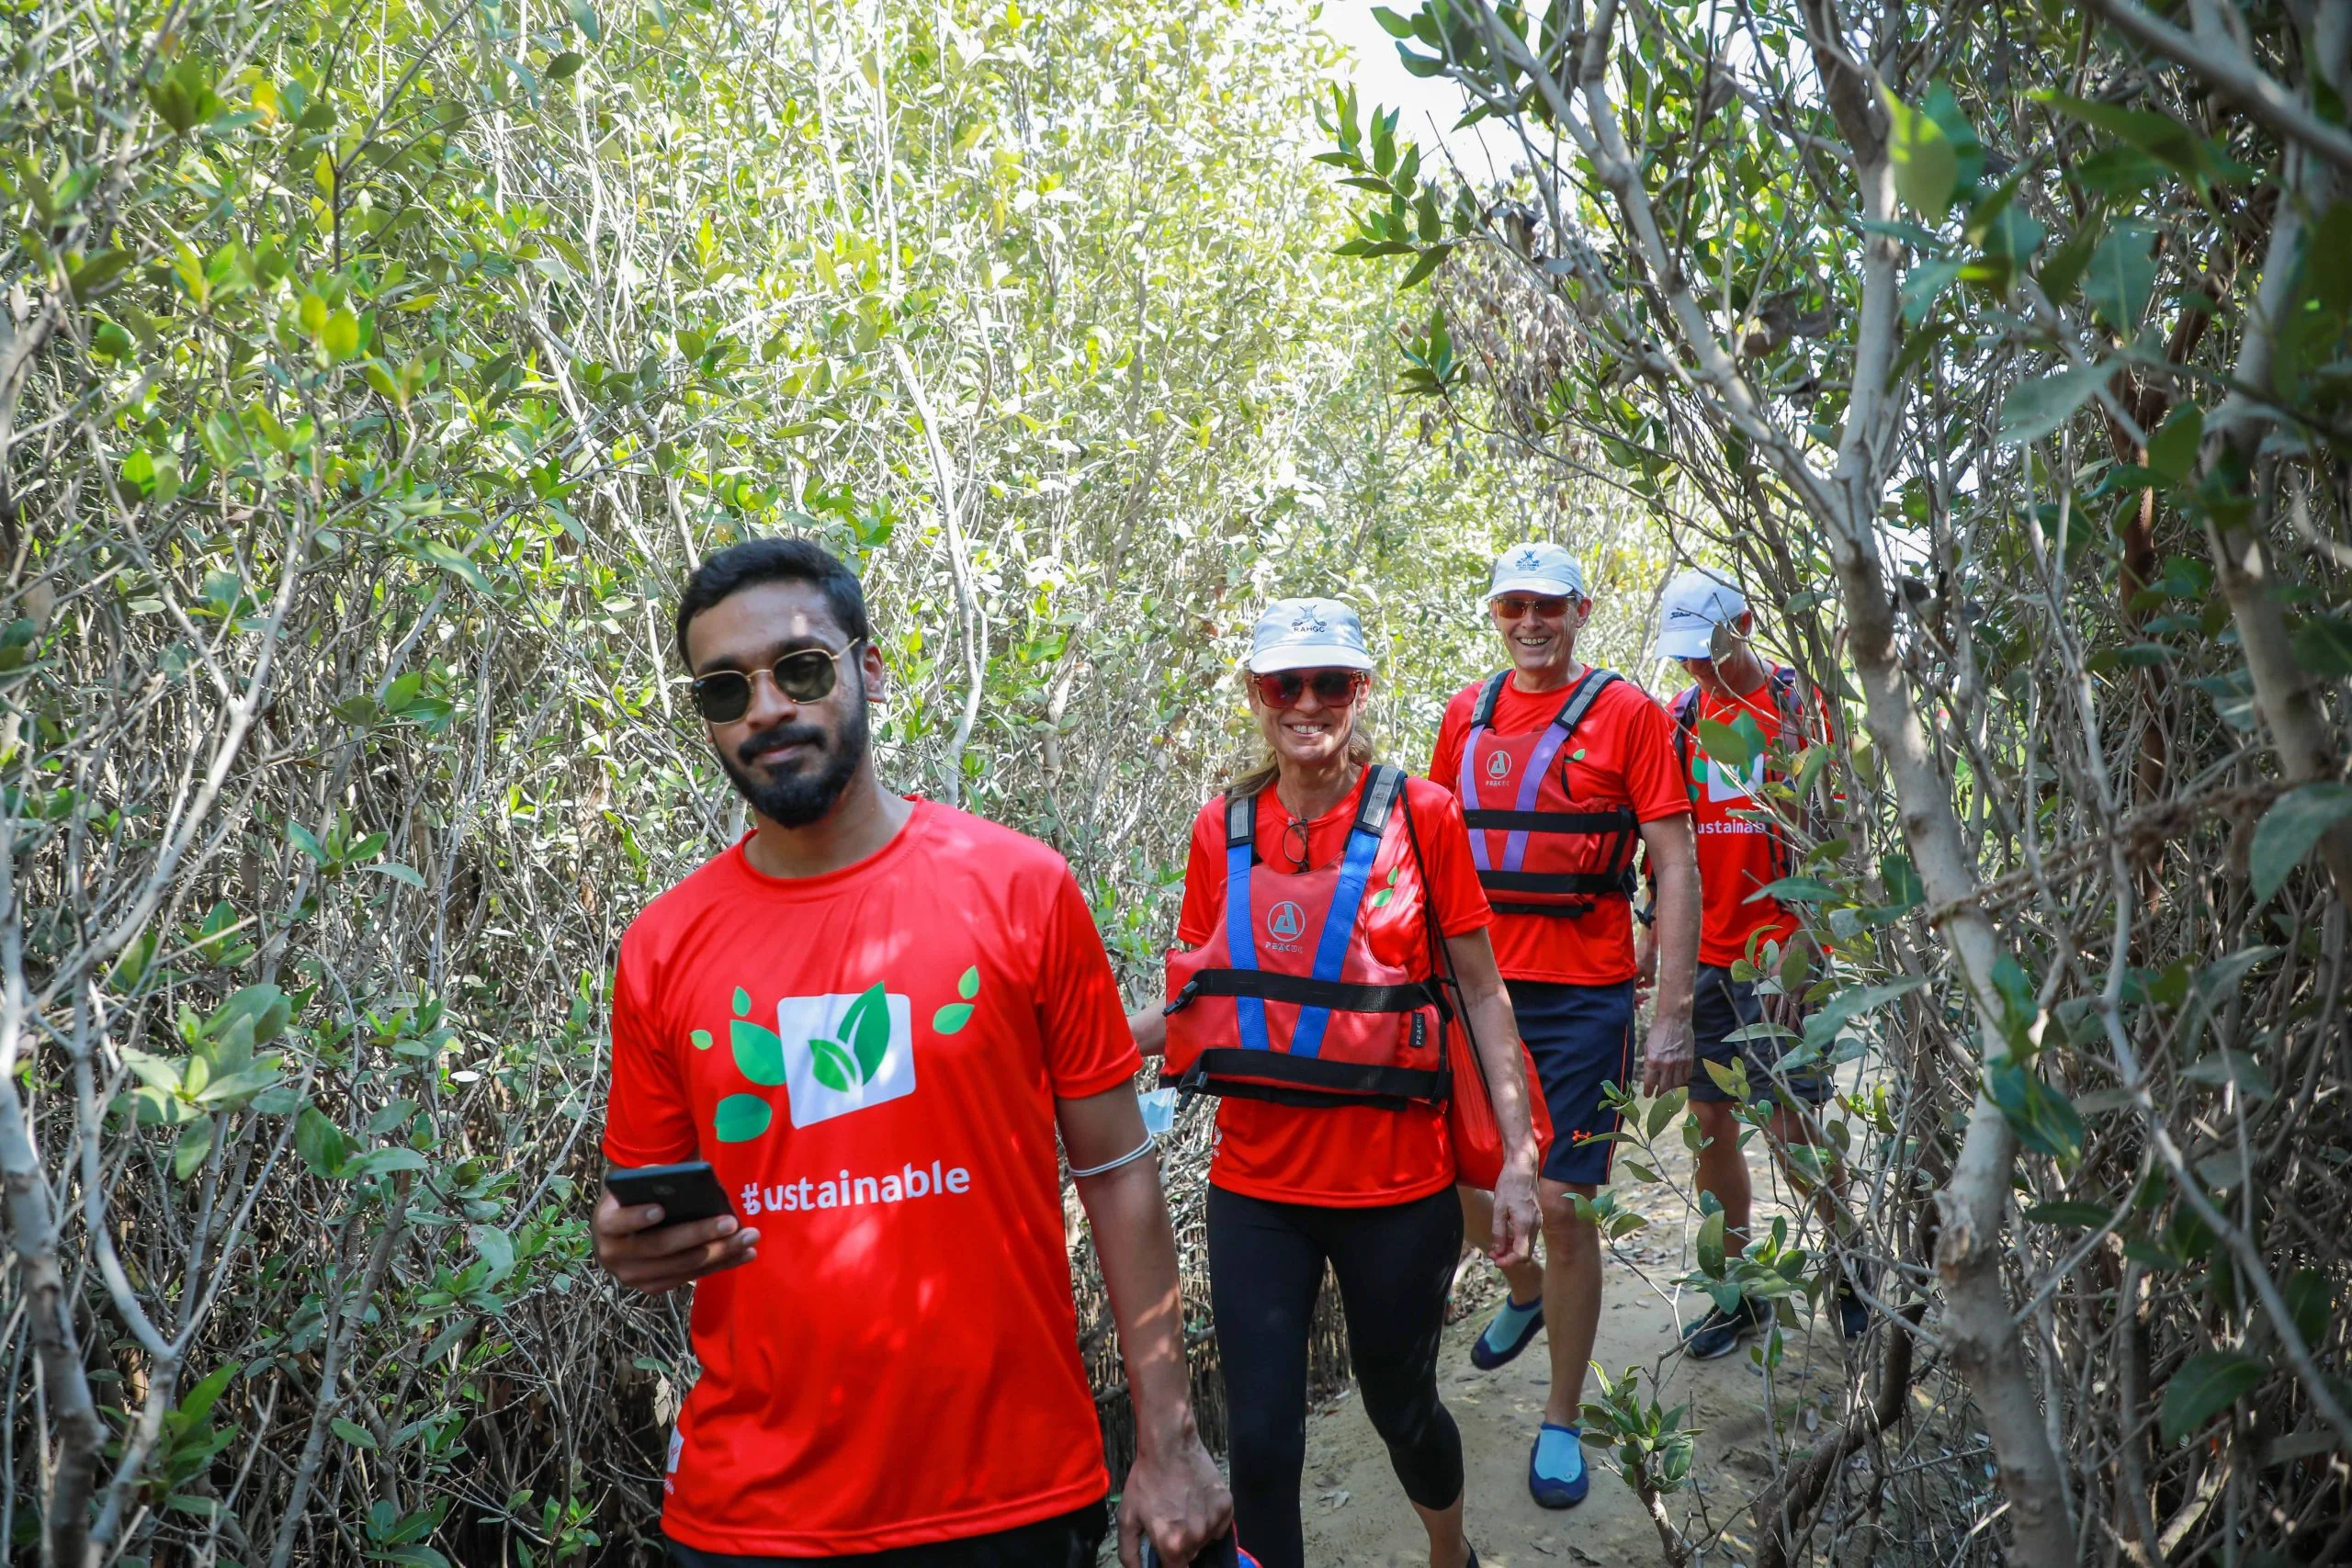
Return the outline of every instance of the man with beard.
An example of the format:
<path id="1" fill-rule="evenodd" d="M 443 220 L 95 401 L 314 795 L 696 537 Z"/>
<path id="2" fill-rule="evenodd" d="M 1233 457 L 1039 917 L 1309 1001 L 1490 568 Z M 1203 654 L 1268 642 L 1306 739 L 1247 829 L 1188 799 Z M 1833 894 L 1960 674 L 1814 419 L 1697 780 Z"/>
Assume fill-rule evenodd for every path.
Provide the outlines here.
<path id="1" fill-rule="evenodd" d="M 757 820 L 752 831 L 649 906 L 624 936 L 612 998 L 614 1055 L 605 1151 L 616 1167 L 708 1160 L 737 1213 L 662 1229 L 660 1210 L 602 1198 L 594 1224 L 598 1261 L 625 1285 L 656 1295 L 696 1280 L 691 1330 L 701 1370 L 670 1443 L 662 1527 L 681 1568 L 820 1558 L 906 1568 L 1077 1568 L 1096 1561 L 1108 1486 L 1093 1400 L 1077 1354 L 1055 1138 L 1057 1125 L 1091 1222 L 1135 1405 L 1137 1455 L 1122 1489 L 1119 1554 L 1133 1568 L 1146 1536 L 1167 1562 L 1184 1563 L 1228 1522 L 1230 1501 L 1193 1430 L 1173 1237 L 1131 1081 L 1139 1066 L 1107 960 L 1069 868 L 1046 846 L 942 805 L 886 793 L 868 749 L 867 705 L 887 684 L 855 575 L 809 541 L 764 538 L 716 554 L 690 578 L 677 612 L 676 635 L 711 745 Z"/>

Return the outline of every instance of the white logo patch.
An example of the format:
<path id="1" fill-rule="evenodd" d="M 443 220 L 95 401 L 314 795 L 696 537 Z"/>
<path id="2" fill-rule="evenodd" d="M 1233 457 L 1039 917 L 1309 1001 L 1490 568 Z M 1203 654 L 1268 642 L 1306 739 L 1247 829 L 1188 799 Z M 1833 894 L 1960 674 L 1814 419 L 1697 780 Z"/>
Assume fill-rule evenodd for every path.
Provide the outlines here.
<path id="1" fill-rule="evenodd" d="M 1510 753 L 1506 750 L 1498 750 L 1491 753 L 1485 769 L 1487 778 L 1492 782 L 1499 782 L 1508 777 L 1511 771 L 1512 760 Z"/>
<path id="2" fill-rule="evenodd" d="M 784 998 L 778 1003 L 776 1034 L 782 1044 L 792 1124 L 803 1127 L 910 1095 L 916 1089 L 910 998 L 901 994 L 884 994 L 878 987 L 865 993 Z"/>

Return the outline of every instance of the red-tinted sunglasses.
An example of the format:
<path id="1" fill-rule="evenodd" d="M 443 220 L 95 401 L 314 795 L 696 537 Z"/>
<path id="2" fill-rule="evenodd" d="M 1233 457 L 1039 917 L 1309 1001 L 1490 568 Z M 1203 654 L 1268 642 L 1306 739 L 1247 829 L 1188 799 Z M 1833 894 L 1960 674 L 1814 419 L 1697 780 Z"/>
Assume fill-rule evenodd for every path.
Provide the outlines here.
<path id="1" fill-rule="evenodd" d="M 1323 705 L 1333 707 L 1352 701 L 1368 684 L 1368 676 L 1362 671 L 1331 669 L 1316 671 L 1288 671 L 1253 676 L 1254 685 L 1262 705 L 1277 710 L 1294 708 L 1305 692 L 1310 689 Z"/>

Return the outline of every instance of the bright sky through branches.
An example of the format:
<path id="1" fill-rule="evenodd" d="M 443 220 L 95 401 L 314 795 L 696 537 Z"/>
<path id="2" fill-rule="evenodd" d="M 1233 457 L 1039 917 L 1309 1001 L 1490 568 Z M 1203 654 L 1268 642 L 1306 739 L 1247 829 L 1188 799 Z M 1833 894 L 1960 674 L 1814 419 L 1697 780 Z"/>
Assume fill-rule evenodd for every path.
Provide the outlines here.
<path id="1" fill-rule="evenodd" d="M 1397 126 L 1399 137 L 1423 144 L 1425 160 L 1433 161 L 1439 142 L 1444 144 L 1474 184 L 1483 185 L 1504 176 L 1521 151 L 1513 136 L 1490 119 L 1459 131 L 1452 129 L 1467 106 L 1460 89 L 1449 81 L 1416 77 L 1404 68 L 1396 53 L 1396 40 L 1382 28 L 1368 0 L 1326 0 L 1321 24 L 1355 59 L 1351 75 L 1366 115 L 1375 107 L 1403 108 Z M 1387 8 L 1407 16 L 1416 8 L 1411 0 L 1392 0 Z"/>

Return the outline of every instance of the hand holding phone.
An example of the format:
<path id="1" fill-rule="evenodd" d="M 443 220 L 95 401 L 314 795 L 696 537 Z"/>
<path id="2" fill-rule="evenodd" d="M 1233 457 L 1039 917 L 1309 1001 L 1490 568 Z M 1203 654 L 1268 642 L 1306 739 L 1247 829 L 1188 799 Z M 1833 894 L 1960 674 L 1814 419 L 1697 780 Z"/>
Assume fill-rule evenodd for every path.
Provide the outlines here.
<path id="1" fill-rule="evenodd" d="M 610 1171 L 592 1224 L 598 1264 L 623 1284 L 649 1294 L 664 1294 L 702 1277 L 752 1261 L 761 1233 L 742 1226 L 732 1212 L 707 1162 L 695 1161 L 679 1165 Z"/>

